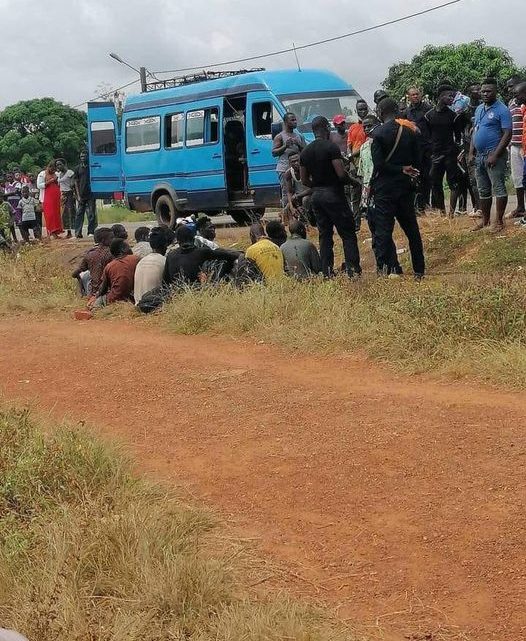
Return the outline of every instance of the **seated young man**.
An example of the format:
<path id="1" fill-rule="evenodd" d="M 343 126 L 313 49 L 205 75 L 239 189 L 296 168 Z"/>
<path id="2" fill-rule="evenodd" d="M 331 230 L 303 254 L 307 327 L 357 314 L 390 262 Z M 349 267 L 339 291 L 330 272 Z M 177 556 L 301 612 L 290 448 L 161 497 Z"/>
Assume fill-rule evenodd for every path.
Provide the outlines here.
<path id="1" fill-rule="evenodd" d="M 275 244 L 279 247 L 285 243 L 287 239 L 287 234 L 286 229 L 284 225 L 281 221 L 269 221 L 266 225 L 266 234 L 269 240 Z"/>
<path id="2" fill-rule="evenodd" d="M 168 245 L 168 236 L 163 228 L 157 227 L 152 229 L 149 235 L 149 244 L 152 251 L 147 255 L 141 259 L 135 270 L 134 285 L 134 296 L 136 305 L 138 305 L 145 294 L 161 286 L 164 269 L 166 260 L 165 256 Z"/>
<path id="3" fill-rule="evenodd" d="M 280 248 L 285 260 L 287 274 L 301 280 L 306 279 L 321 272 L 321 261 L 319 253 L 315 245 L 307 239 L 307 232 L 306 227 L 302 221 L 295 220 L 290 223 L 289 229 L 290 233 L 290 237 Z"/>
<path id="4" fill-rule="evenodd" d="M 266 282 L 279 279 L 284 276 L 284 260 L 283 255 L 278 246 L 274 243 L 266 236 L 262 223 L 256 223 L 250 226 L 250 236 L 252 244 L 247 250 L 245 254 L 246 258 L 254 263 L 262 274 Z"/>
<path id="5" fill-rule="evenodd" d="M 114 238 L 112 229 L 102 227 L 95 230 L 94 237 L 95 246 L 89 249 L 84 256 L 76 270 L 73 272 L 72 277 L 78 280 L 81 293 L 84 296 L 88 296 L 88 305 L 94 303 L 99 294 L 104 270 L 107 264 L 113 260 L 113 256 L 110 251 L 110 246 Z"/>
<path id="6" fill-rule="evenodd" d="M 203 272 L 204 263 L 212 263 L 217 267 L 217 271 L 222 277 L 231 271 L 240 253 L 219 248 L 215 250 L 205 247 L 196 247 L 195 242 L 195 230 L 186 225 L 181 225 L 176 232 L 176 237 L 179 247 L 167 253 L 163 279 L 163 284 L 168 285 L 194 285 L 200 283 Z"/>
<path id="7" fill-rule="evenodd" d="M 117 223 L 117 224 L 112 225 L 111 230 L 115 239 L 119 239 L 126 240 L 128 239 L 128 234 L 125 227 L 121 224 Z"/>
<path id="8" fill-rule="evenodd" d="M 115 238 L 111 244 L 110 249 L 113 259 L 104 269 L 99 295 L 93 305 L 94 309 L 99 308 L 118 301 L 133 301 L 133 292 L 135 271 L 140 259 L 136 256 L 134 256 L 127 242 L 119 238 Z"/>
<path id="9" fill-rule="evenodd" d="M 149 254 L 153 252 L 149 242 L 150 230 L 148 227 L 139 227 L 134 234 L 136 242 L 132 249 L 133 254 L 137 256 L 142 259 Z"/>

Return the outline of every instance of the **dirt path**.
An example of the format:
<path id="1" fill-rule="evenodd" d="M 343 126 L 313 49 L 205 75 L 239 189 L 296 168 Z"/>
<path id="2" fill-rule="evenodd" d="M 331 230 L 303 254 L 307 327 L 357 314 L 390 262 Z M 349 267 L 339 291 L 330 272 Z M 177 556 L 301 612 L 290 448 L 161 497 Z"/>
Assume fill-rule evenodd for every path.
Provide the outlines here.
<path id="1" fill-rule="evenodd" d="M 421 639 L 415 633 L 438 631 L 433 638 L 514 641 L 526 637 L 526 442 L 526 402 L 523 395 L 398 377 L 355 359 L 297 358 L 266 346 L 199 337 L 176 337 L 122 322 L 34 322 L 18 319 L 0 321 L 0 388 L 7 399 L 37 400 L 37 409 L 92 423 L 132 444 L 142 467 L 188 487 L 232 518 L 238 527 L 259 537 L 261 550 L 291 569 L 291 588 L 338 606 L 339 616 L 362 624 L 382 626 L 397 638 Z"/>

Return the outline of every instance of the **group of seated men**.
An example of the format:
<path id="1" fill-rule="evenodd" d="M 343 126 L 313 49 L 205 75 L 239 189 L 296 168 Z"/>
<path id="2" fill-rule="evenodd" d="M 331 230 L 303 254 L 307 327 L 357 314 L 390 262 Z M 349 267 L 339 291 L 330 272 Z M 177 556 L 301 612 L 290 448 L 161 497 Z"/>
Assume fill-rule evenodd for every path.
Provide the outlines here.
<path id="1" fill-rule="evenodd" d="M 72 276 L 78 280 L 81 294 L 87 298 L 88 309 L 94 310 L 118 301 L 132 301 L 141 311 L 148 312 L 158 307 L 168 298 L 180 289 L 227 281 L 242 284 L 249 282 L 267 282 L 283 278 L 286 274 L 302 280 L 321 272 L 320 254 L 314 244 L 307 239 L 307 229 L 303 222 L 294 219 L 289 226 L 290 238 L 281 222 L 255 223 L 250 228 L 251 246 L 244 252 L 222 248 L 215 242 L 216 232 L 209 218 L 204 217 L 197 220 L 187 219 L 173 231 L 167 227 L 139 228 L 135 233 L 135 243 L 132 248 L 128 242 L 128 235 L 123 225 L 97 228 L 94 237 L 95 245 L 87 251 Z"/>

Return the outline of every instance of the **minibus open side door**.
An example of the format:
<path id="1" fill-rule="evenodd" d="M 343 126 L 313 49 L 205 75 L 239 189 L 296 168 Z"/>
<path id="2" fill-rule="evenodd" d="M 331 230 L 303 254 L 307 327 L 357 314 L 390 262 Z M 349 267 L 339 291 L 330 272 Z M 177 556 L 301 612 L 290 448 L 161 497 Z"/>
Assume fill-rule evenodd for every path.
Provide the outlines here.
<path id="1" fill-rule="evenodd" d="M 120 138 L 120 129 L 116 110 L 113 102 L 90 102 L 88 106 L 88 139 L 91 188 L 96 198 L 112 198 L 119 199 L 123 197 L 124 187 Z"/>

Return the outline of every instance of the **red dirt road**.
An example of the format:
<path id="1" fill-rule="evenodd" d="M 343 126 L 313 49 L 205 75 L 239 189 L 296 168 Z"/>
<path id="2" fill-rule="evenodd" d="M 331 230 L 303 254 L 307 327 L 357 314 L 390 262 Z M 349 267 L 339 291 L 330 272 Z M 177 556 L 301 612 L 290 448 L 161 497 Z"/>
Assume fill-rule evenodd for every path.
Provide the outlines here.
<path id="1" fill-rule="evenodd" d="M 336 606 L 341 617 L 359 625 L 384 628 L 392 638 L 515 641 L 526 638 L 526 401 L 523 395 L 397 376 L 354 358 L 297 357 L 267 346 L 200 337 L 173 336 L 124 322 L 37 322 L 18 318 L 0 321 L 0 388 L 6 400 L 34 401 L 37 410 L 88 422 L 131 445 L 142 468 L 187 487 L 233 520 L 240 532 L 249 532 L 260 540 L 259 550 L 290 570 L 290 589 Z"/>

